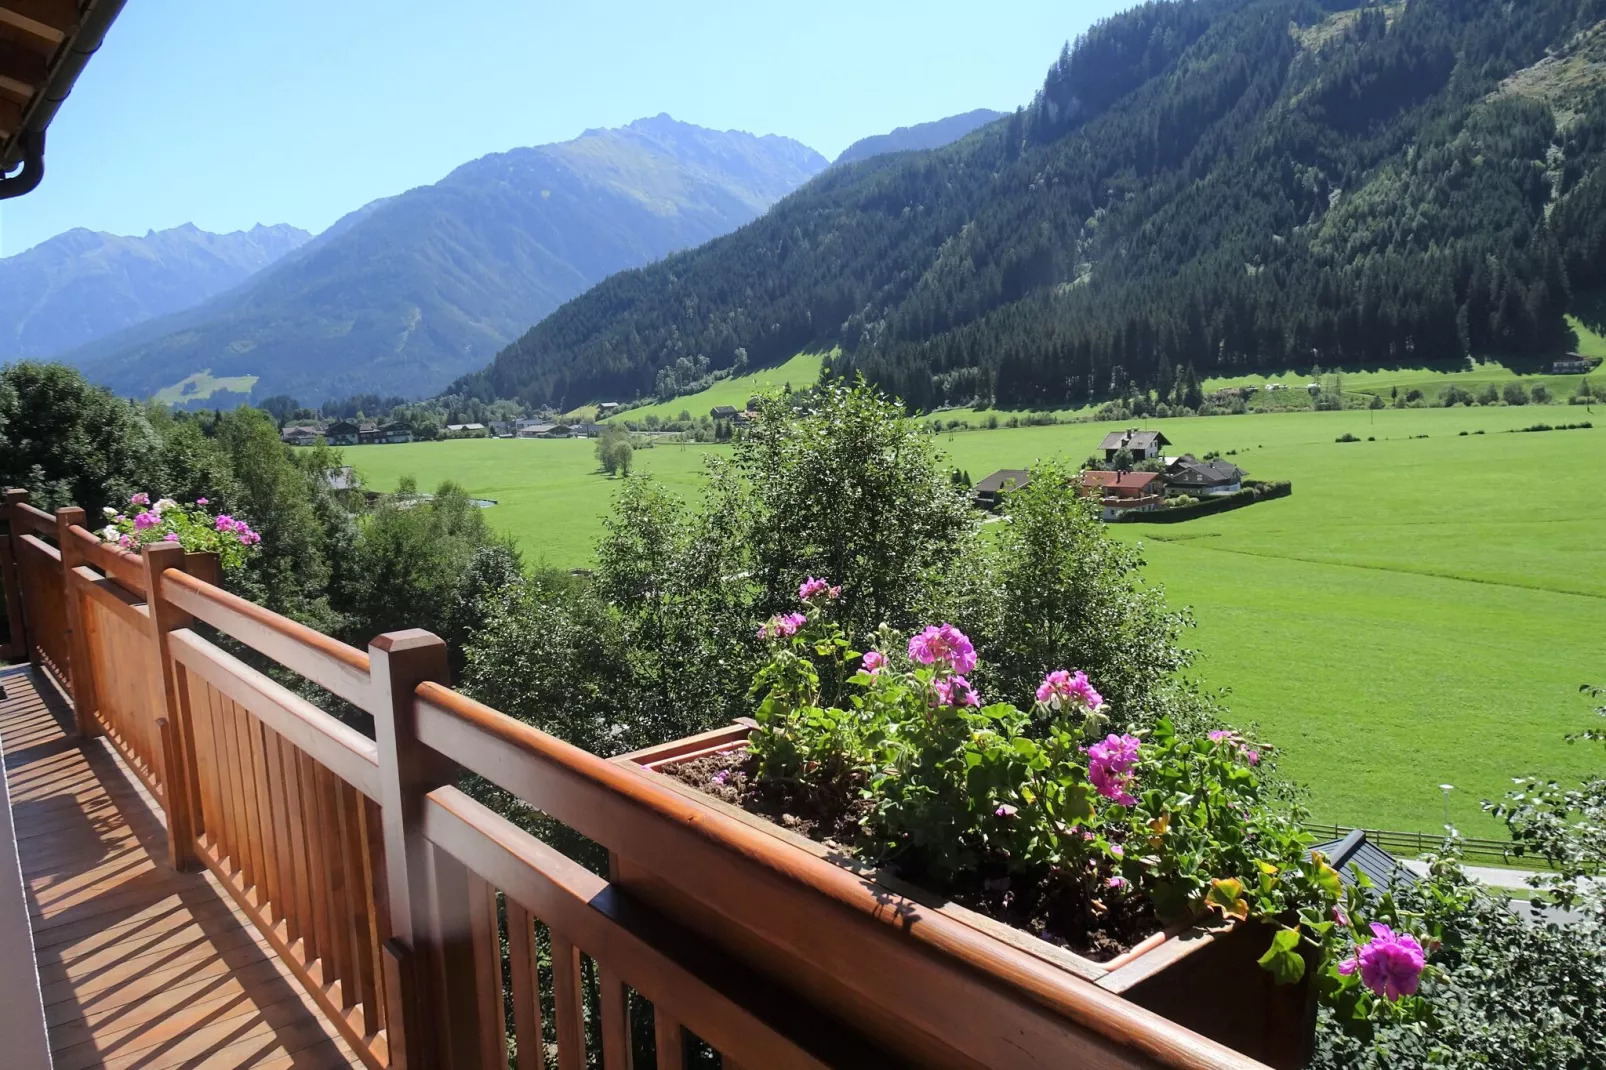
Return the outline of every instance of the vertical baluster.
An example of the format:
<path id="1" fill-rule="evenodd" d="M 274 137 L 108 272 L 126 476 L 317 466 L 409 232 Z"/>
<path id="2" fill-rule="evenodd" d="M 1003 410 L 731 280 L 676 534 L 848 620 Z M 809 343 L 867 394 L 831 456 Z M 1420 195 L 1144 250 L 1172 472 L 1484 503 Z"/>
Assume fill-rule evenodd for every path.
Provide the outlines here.
<path id="1" fill-rule="evenodd" d="M 246 887 L 253 901 L 260 905 L 265 901 L 264 875 L 261 854 L 260 820 L 257 807 L 256 781 L 252 757 L 251 734 L 255 719 L 230 700 L 228 706 L 235 744 L 235 765 L 231 771 L 239 787 L 241 826 L 239 841 L 247 876 Z"/>
<path id="2" fill-rule="evenodd" d="M 334 943 L 330 927 L 328 876 L 327 869 L 323 862 L 326 853 L 323 842 L 328 830 L 319 817 L 316 777 L 320 765 L 308 755 L 298 752 L 303 813 L 305 822 L 312 921 L 323 984 L 327 988 L 335 978 L 335 967 L 331 956 Z"/>
<path id="3" fill-rule="evenodd" d="M 250 763 L 248 776 L 253 792 L 255 819 L 253 842 L 261 876 L 258 889 L 258 902 L 266 907 L 269 916 L 276 922 L 282 911 L 276 856 L 276 841 L 265 756 L 267 727 L 254 715 L 242 709 L 249 748 L 247 759 Z"/>
<path id="4" fill-rule="evenodd" d="M 479 1027 L 480 1065 L 488 1070 L 505 1070 L 508 1060 L 497 895 L 496 889 L 465 868 L 475 984 L 476 1006 L 475 1020 Z"/>
<path id="5" fill-rule="evenodd" d="M 218 771 L 225 790 L 228 828 L 229 860 L 233 873 L 243 889 L 249 889 L 252 883 L 252 875 L 249 868 L 248 831 L 245 821 L 236 720 L 232 700 L 218 691 L 215 696 L 217 720 L 220 737 L 220 760 Z"/>
<path id="6" fill-rule="evenodd" d="M 686 1049 L 684 1028 L 659 1006 L 654 1005 L 654 1022 L 656 1070 L 685 1070 L 686 1064 L 685 1059 Z"/>
<path id="7" fill-rule="evenodd" d="M 322 830 L 322 864 L 328 896 L 329 943 L 325 962 L 330 969 L 326 977 L 341 981 L 340 1006 L 348 1010 L 355 1001 L 351 966 L 353 937 L 340 841 L 340 832 L 333 783 L 337 778 L 321 765 L 315 763 L 315 780 L 319 823 Z"/>
<path id="8" fill-rule="evenodd" d="M 297 888 L 290 844 L 291 834 L 287 810 L 287 796 L 283 775 L 282 750 L 289 746 L 275 731 L 263 725 L 263 757 L 265 789 L 269 805 L 270 823 L 274 830 L 273 864 L 274 884 L 273 899 L 275 920 L 282 926 L 284 939 L 288 945 L 295 941 L 299 928 L 299 916 L 295 908 Z"/>
<path id="9" fill-rule="evenodd" d="M 303 962 L 310 963 L 319 956 L 319 946 L 316 940 L 311 902 L 312 889 L 307 847 L 306 824 L 310 817 L 303 812 L 303 790 L 300 778 L 300 750 L 287 741 L 281 740 L 280 753 L 281 775 L 284 797 L 289 864 L 286 877 L 293 885 L 293 908 L 287 908 L 287 914 L 294 919 L 292 927 L 296 939 L 300 939 Z"/>
<path id="10" fill-rule="evenodd" d="M 544 1045 L 539 987 L 538 959 L 533 927 L 534 919 L 524 907 L 510 898 L 506 898 L 506 907 L 515 1038 L 517 1046 L 515 1070 L 545 1070 Z"/>
<path id="11" fill-rule="evenodd" d="M 356 843 L 358 872 L 363 895 L 365 937 L 367 941 L 365 967 L 371 985 L 364 995 L 365 1010 L 371 1033 L 386 1029 L 388 1020 L 382 944 L 389 936 L 388 918 L 383 897 L 383 860 L 378 854 L 380 834 L 376 807 L 368 797 L 353 789 L 351 795 Z"/>
<path id="12" fill-rule="evenodd" d="M 15 514 L 13 507 L 28 502 L 28 491 L 8 488 L 4 492 L 4 517 L 8 523 L 9 533 L 0 549 L 0 580 L 5 586 L 6 612 L 13 656 L 33 660 L 32 651 L 28 636 L 27 608 L 24 603 L 21 591 L 22 577 L 17 555 L 17 547 L 22 533 L 20 525 L 12 519 Z"/>
<path id="13" fill-rule="evenodd" d="M 373 905 L 365 882 L 358 802 L 361 793 L 343 781 L 337 780 L 336 788 L 342 857 L 353 942 L 352 972 L 353 1000 L 362 1007 L 364 1036 L 378 1032 L 378 1000 L 375 978 L 370 918 Z"/>
<path id="14" fill-rule="evenodd" d="M 75 721 L 78 732 L 86 736 L 95 734 L 93 713 L 98 707 L 93 670 L 90 666 L 83 624 L 83 597 L 76 582 L 75 567 L 84 563 L 76 538 L 69 536 L 70 526 L 82 526 L 87 522 L 84 510 L 78 507 L 67 507 L 56 510 L 57 540 L 61 561 L 61 579 L 66 621 L 69 692 L 73 700 Z"/>
<path id="15" fill-rule="evenodd" d="M 190 693 L 189 708 L 196 746 L 198 775 L 201 787 L 201 805 L 197 831 L 206 835 L 208 847 L 221 859 L 227 856 L 218 774 L 219 754 L 217 747 L 215 713 L 213 706 L 213 689 L 208 681 L 196 674 L 188 677 Z"/>
<path id="16" fill-rule="evenodd" d="M 582 985 L 580 951 L 556 930 L 549 930 L 554 981 L 554 1011 L 558 1048 L 558 1070 L 584 1070 L 586 1062 L 583 1012 L 581 998 Z"/>
<path id="17" fill-rule="evenodd" d="M 628 995 L 623 981 L 599 961 L 594 960 L 600 992 L 601 1036 L 604 1070 L 630 1070 L 632 1059 Z"/>

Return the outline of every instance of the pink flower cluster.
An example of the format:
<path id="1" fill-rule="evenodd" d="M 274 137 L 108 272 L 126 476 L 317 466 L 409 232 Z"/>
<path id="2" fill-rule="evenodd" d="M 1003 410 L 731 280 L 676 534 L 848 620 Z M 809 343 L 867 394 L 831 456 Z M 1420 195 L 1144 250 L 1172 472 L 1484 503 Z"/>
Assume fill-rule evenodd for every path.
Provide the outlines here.
<path id="1" fill-rule="evenodd" d="M 827 580 L 810 576 L 799 588 L 798 595 L 800 601 L 807 602 L 821 595 L 825 595 L 832 600 L 839 598 L 841 593 L 841 586 L 831 586 Z"/>
<path id="2" fill-rule="evenodd" d="M 1075 703 L 1090 712 L 1098 711 L 1104 704 L 1103 697 L 1093 688 L 1084 671 L 1078 670 L 1073 675 L 1064 669 L 1051 671 L 1045 676 L 1036 693 L 1037 702 L 1056 710 Z"/>
<path id="3" fill-rule="evenodd" d="M 978 694 L 963 674 L 939 677 L 932 685 L 940 706 L 964 706 L 975 707 L 980 705 L 980 699 Z"/>
<path id="4" fill-rule="evenodd" d="M 1089 758 L 1089 777 L 1099 794 L 1125 806 L 1134 806 L 1137 800 L 1130 792 L 1132 781 L 1131 771 L 1138 759 L 1141 742 L 1137 737 L 1125 734 L 1118 736 L 1112 733 L 1102 741 L 1085 748 Z"/>
<path id="5" fill-rule="evenodd" d="M 874 676 L 879 674 L 886 665 L 887 660 L 885 654 L 875 649 L 864 653 L 862 660 L 862 669 L 870 675 Z"/>
<path id="6" fill-rule="evenodd" d="M 158 525 L 162 522 L 159 514 L 153 511 L 147 510 L 136 515 L 134 519 L 134 524 L 137 530 L 145 530 Z"/>
<path id="7" fill-rule="evenodd" d="M 1208 733 L 1209 740 L 1214 743 L 1224 743 L 1237 751 L 1251 767 L 1257 766 L 1261 757 L 1258 749 L 1249 744 L 1231 730 L 1214 730 Z"/>
<path id="8" fill-rule="evenodd" d="M 215 518 L 215 527 L 218 532 L 235 534 L 243 545 L 252 545 L 261 541 L 261 537 L 243 520 L 238 520 L 227 514 L 221 514 Z"/>
<path id="9" fill-rule="evenodd" d="M 132 495 L 129 500 L 130 504 L 144 507 L 150 505 L 151 500 L 149 494 L 144 492 L 139 492 Z"/>
<path id="10" fill-rule="evenodd" d="M 774 616 L 757 630 L 758 638 L 771 640 L 795 635 L 806 622 L 807 618 L 803 613 L 793 613 Z"/>
<path id="11" fill-rule="evenodd" d="M 1397 934 L 1387 925 L 1375 922 L 1370 924 L 1374 938 L 1357 949 L 1357 953 L 1338 967 L 1341 974 L 1349 975 L 1359 969 L 1364 985 L 1377 995 L 1391 1001 L 1416 993 L 1425 964 L 1425 952 L 1416 939 L 1408 934 Z"/>
<path id="12" fill-rule="evenodd" d="M 966 635 L 950 624 L 937 626 L 930 626 L 909 639 L 908 653 L 911 660 L 919 664 L 944 666 L 953 672 L 962 675 L 974 670 L 977 664 L 977 659 L 973 645 Z"/>

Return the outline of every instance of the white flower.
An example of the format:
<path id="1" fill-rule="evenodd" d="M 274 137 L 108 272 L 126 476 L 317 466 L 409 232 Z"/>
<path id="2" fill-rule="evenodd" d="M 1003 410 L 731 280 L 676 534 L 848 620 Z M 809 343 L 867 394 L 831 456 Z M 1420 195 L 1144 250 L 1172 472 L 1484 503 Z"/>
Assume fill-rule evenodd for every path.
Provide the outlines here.
<path id="1" fill-rule="evenodd" d="M 105 506 L 103 509 L 103 514 L 108 517 L 114 517 L 118 514 L 116 508 L 109 506 Z"/>
<path id="2" fill-rule="evenodd" d="M 121 534 L 115 525 L 109 525 L 103 529 L 101 534 L 104 541 L 111 542 L 117 542 Z"/>
<path id="3" fill-rule="evenodd" d="M 160 515 L 171 509 L 178 508 L 179 504 L 174 500 L 170 498 L 161 498 L 152 507 L 153 511 Z"/>

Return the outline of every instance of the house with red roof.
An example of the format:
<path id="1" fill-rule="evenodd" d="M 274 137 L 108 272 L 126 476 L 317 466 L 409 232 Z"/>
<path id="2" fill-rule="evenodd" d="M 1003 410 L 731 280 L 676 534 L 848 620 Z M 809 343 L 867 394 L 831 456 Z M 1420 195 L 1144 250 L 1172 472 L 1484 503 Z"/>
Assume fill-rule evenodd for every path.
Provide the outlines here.
<path id="1" fill-rule="evenodd" d="M 1114 520 L 1126 513 L 1136 511 L 1148 512 L 1161 507 L 1164 502 L 1164 477 L 1158 472 L 1086 470 L 1081 475 L 1081 493 L 1088 496 L 1097 495 L 1101 503 L 1103 519 L 1107 521 Z"/>

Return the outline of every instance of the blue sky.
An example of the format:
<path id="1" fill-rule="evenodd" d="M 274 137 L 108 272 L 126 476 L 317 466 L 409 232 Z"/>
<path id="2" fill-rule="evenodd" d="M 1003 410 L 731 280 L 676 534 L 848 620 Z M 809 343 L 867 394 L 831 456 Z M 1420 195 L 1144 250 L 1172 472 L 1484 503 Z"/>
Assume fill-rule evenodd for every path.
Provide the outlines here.
<path id="1" fill-rule="evenodd" d="M 190 222 L 218 232 L 285 221 L 316 232 L 369 200 L 437 180 L 457 165 L 490 152 L 572 138 L 588 127 L 616 126 L 660 111 L 699 125 L 792 136 L 832 158 L 856 138 L 978 107 L 1006 110 L 1027 102 L 1064 41 L 1132 0 L 971 0 L 815 0 L 808 4 L 684 0 L 680 3 L 504 0 L 273 0 L 263 3 L 148 0 L 129 4 L 51 129 L 45 185 L 29 196 L 0 204 L 0 255 L 12 255 L 75 225 L 133 235 Z"/>

